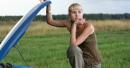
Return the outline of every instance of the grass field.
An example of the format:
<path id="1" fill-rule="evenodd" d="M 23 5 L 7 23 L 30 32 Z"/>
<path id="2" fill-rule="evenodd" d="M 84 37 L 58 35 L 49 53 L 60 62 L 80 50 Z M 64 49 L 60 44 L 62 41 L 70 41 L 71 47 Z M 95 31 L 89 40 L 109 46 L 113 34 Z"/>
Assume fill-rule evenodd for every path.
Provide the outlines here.
<path id="1" fill-rule="evenodd" d="M 2 61 L 6 63 L 7 62 L 19 65 L 25 65 L 20 56 L 16 48 L 19 48 L 27 63 L 34 68 L 71 68 L 69 64 L 66 56 L 66 52 L 67 48 L 69 45 L 69 34 L 66 30 L 65 28 L 61 29 L 50 26 L 46 25 L 48 24 L 38 22 L 34 22 L 30 27 L 26 34 L 24 35 L 15 48 L 12 49 L 7 56 L 7 57 Z M 96 31 L 98 43 L 98 48 L 99 46 L 102 56 L 102 68 L 130 68 L 130 45 L 129 47 L 130 43 L 130 20 L 107 20 L 103 21 L 100 20 L 96 21 L 88 21 L 93 23 L 94 24 Z M 14 24 L 0 24 L 0 40 L 2 40 L 9 30 Z"/>

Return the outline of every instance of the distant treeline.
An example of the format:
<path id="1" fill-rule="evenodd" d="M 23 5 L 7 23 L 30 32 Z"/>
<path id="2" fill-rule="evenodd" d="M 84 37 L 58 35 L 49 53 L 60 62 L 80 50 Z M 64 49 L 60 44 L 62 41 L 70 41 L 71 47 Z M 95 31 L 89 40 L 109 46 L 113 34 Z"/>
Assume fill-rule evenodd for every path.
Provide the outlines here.
<path id="1" fill-rule="evenodd" d="M 111 19 L 109 20 L 114 19 L 130 19 L 130 14 L 128 13 L 124 13 L 126 14 L 84 14 L 84 18 L 85 18 L 89 20 L 104 20 Z M 17 21 L 21 18 L 23 17 L 21 16 L 0 16 L 0 21 Z M 39 15 L 37 16 L 32 20 L 37 21 L 45 21 L 46 20 L 46 16 L 43 15 Z M 67 19 L 67 15 L 53 15 L 54 19 L 61 19 L 59 20 Z"/>

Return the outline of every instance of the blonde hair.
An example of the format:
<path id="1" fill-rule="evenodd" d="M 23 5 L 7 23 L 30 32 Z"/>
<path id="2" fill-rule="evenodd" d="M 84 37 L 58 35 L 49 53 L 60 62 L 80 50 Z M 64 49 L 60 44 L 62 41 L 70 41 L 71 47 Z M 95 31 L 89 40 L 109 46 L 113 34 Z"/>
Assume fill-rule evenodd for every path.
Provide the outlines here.
<path id="1" fill-rule="evenodd" d="M 78 3 L 74 3 L 70 5 L 68 9 L 68 12 L 70 12 L 75 9 L 81 9 L 82 11 L 81 5 Z"/>

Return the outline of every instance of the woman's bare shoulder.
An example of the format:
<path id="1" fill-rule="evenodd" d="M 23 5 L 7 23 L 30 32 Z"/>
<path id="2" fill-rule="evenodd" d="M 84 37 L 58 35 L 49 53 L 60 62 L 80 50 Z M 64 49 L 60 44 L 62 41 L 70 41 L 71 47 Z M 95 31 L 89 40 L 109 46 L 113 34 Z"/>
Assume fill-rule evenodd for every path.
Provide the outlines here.
<path id="1" fill-rule="evenodd" d="M 94 27 L 92 23 L 88 21 L 85 21 L 86 27 L 86 29 L 91 29 L 92 31 L 93 33 L 94 31 Z"/>
<path id="2" fill-rule="evenodd" d="M 85 24 L 88 26 L 93 26 L 92 22 L 85 20 Z"/>

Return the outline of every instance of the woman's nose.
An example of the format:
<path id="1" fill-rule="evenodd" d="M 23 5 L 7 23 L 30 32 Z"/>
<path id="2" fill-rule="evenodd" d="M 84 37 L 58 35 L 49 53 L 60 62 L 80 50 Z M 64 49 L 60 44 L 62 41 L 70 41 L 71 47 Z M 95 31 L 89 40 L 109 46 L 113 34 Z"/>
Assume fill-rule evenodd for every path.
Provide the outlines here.
<path id="1" fill-rule="evenodd" d="M 78 13 L 76 11 L 76 17 L 78 17 Z"/>

